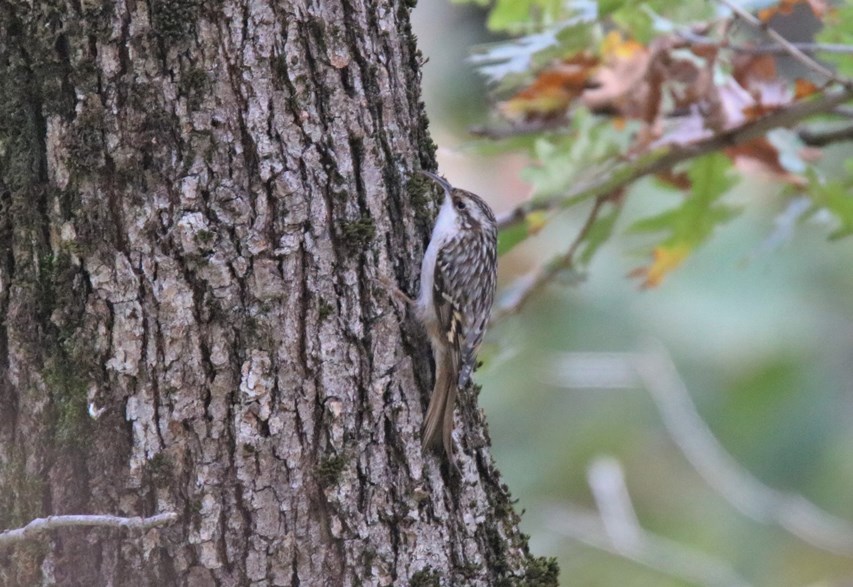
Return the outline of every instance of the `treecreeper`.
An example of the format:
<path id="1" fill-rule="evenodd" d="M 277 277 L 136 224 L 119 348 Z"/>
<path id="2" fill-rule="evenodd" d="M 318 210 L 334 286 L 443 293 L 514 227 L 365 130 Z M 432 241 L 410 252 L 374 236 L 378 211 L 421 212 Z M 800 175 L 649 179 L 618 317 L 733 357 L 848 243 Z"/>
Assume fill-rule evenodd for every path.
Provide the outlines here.
<path id="1" fill-rule="evenodd" d="M 497 227 L 494 213 L 486 202 L 474 193 L 455 187 L 435 173 L 419 171 L 441 186 L 445 193 L 421 267 L 419 295 L 416 300 L 407 300 L 414 308 L 417 319 L 424 327 L 430 340 L 435 362 L 435 382 L 423 426 L 423 449 L 428 449 L 441 443 L 450 463 L 453 464 L 453 443 L 454 411 L 457 393 L 469 385 L 479 349 L 488 325 L 496 287 L 497 253 Z"/>

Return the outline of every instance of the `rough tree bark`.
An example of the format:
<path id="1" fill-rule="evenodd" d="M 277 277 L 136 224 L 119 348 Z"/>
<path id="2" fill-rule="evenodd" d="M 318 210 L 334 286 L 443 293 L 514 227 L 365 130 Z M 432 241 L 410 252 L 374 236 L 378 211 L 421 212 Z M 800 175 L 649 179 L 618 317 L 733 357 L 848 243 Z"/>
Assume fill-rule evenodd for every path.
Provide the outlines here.
<path id="1" fill-rule="evenodd" d="M 556 585 L 554 563 L 530 556 L 507 493 L 491 460 L 482 416 L 469 393 L 459 413 L 459 475 L 420 451 L 420 428 L 432 377 L 427 340 L 375 284 L 377 275 L 393 276 L 411 292 L 435 207 L 435 195 L 409 173 L 435 163 L 419 93 L 419 57 L 409 25 L 409 4 L 387 0 L 213 0 L 55 0 L 48 2 L 0 1 L 0 530 L 49 514 L 98 513 L 140 517 L 175 510 L 180 522 L 139 535 L 115 529 L 64 529 L 0 552 L 0 582 L 4 585 Z"/>

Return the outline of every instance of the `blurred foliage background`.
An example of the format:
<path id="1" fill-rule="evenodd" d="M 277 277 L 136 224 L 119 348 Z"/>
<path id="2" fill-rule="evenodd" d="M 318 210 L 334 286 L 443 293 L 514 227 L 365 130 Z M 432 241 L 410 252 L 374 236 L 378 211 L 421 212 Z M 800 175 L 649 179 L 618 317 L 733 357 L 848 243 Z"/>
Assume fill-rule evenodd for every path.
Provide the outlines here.
<path id="1" fill-rule="evenodd" d="M 628 274 L 648 259 L 649 236 L 626 231 L 632 222 L 673 207 L 681 197 L 646 179 L 631 187 L 614 233 L 584 270 L 563 275 L 534 294 L 518 314 L 502 318 L 490 331 L 477 379 L 483 385 L 479 400 L 487 415 L 495 459 L 523 514 L 523 527 L 536 554 L 559 558 L 562 585 L 611 586 L 751 585 L 772 587 L 853 585 L 853 542 L 836 553 L 793 534 L 767 516 L 746 515 L 697 471 L 668 430 L 645 384 L 635 378 L 608 387 L 610 368 L 594 370 L 599 353 L 667 352 L 704 422 L 733 460 L 774 495 L 801 496 L 837 520 L 842 544 L 853 519 L 853 240 L 828 238 L 838 224 L 825 213 L 798 214 L 798 197 L 781 193 L 772 178 L 740 177 L 725 201 L 743 212 L 715 229 L 711 237 L 655 288 L 643 289 Z M 441 170 L 453 183 L 484 196 L 500 214 L 529 198 L 534 189 L 521 179 L 531 160 L 524 150 L 501 149 L 468 133 L 470 127 L 489 123 L 495 99 L 468 59 L 475 47 L 507 38 L 488 31 L 488 7 L 422 1 L 414 12 L 415 28 L 424 57 L 424 91 Z M 577 530 L 601 512 L 588 478 L 591 465 L 602 457 L 613 457 L 621 466 L 643 540 L 651 538 L 650 549 L 634 551 L 577 539 Z M 499 299 L 577 235 L 592 204 L 588 202 L 555 216 L 542 230 L 501 258 Z M 840 142 L 826 149 L 816 167 L 831 172 L 853 156 L 853 142 Z M 571 374 L 560 368 L 567 356 L 590 360 L 590 373 Z"/>

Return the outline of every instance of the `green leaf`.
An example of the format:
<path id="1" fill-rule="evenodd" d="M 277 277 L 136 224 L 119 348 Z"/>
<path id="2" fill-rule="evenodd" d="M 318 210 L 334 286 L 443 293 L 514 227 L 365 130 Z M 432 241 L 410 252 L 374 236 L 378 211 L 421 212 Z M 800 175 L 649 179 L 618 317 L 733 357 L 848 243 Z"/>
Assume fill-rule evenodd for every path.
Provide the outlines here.
<path id="1" fill-rule="evenodd" d="M 523 222 L 505 229 L 499 233 L 498 244 L 498 254 L 499 256 L 504 254 L 529 237 L 539 232 L 547 223 L 550 219 L 550 214 L 543 211 L 528 212 Z"/>
<path id="2" fill-rule="evenodd" d="M 684 240 L 696 246 L 707 238 L 717 225 L 730 219 L 736 214 L 735 210 L 727 206 L 714 204 L 735 184 L 735 179 L 727 174 L 732 165 L 728 157 L 720 153 L 716 153 L 701 158 L 693 162 L 688 172 L 692 187 L 690 196 L 683 207 L 683 213 L 677 220 L 674 235 L 680 240 Z"/>
<path id="3" fill-rule="evenodd" d="M 557 24 L 577 24 L 582 21 L 590 22 L 596 19 L 599 14 L 598 3 L 594 0 L 495 0 L 487 20 L 487 27 L 493 32 L 508 32 L 516 34 L 536 32 L 545 27 Z M 481 6 L 490 3 L 486 0 L 452 0 L 457 3 L 474 3 Z M 620 4 L 627 0 L 609 0 Z"/>
<path id="4" fill-rule="evenodd" d="M 598 5 L 599 11 L 602 16 L 606 16 L 611 14 L 623 8 L 626 4 L 630 3 L 630 0 L 599 0 Z"/>
<path id="5" fill-rule="evenodd" d="M 491 31 L 526 32 L 552 24 L 568 16 L 561 0 L 497 0 L 488 17 L 487 26 Z"/>
<path id="6" fill-rule="evenodd" d="M 654 216 L 644 218 L 633 223 L 628 230 L 632 233 L 652 233 L 661 232 L 670 228 L 675 224 L 675 221 L 680 213 L 680 209 L 672 211 L 668 211 Z"/>
<path id="7" fill-rule="evenodd" d="M 853 4 L 847 2 L 842 6 L 836 7 L 824 20 L 824 27 L 816 37 L 817 42 L 823 44 L 834 44 L 853 45 Z M 853 60 L 849 54 L 820 54 L 821 58 L 831 62 L 835 65 L 839 73 L 845 76 L 853 76 Z"/>
<path id="8" fill-rule="evenodd" d="M 646 280 L 648 284 L 656 285 L 665 274 L 676 266 L 697 247 L 710 237 L 716 227 L 734 217 L 738 212 L 735 208 L 719 203 L 720 198 L 727 193 L 734 183 L 734 179 L 728 173 L 732 166 L 730 159 L 721 153 L 715 153 L 699 158 L 692 162 L 687 172 L 692 188 L 682 204 L 676 208 L 635 222 L 628 230 L 632 232 L 663 232 L 669 234 L 655 246 L 656 256 L 654 267 L 659 266 L 657 270 L 660 274 Z"/>
<path id="9" fill-rule="evenodd" d="M 527 227 L 523 224 L 520 224 L 501 230 L 498 236 L 497 252 L 499 256 L 503 255 L 527 238 L 528 234 Z"/>
<path id="10" fill-rule="evenodd" d="M 630 9 L 617 11 L 611 16 L 615 23 L 633 39 L 645 44 L 649 42 L 653 36 L 653 20 L 649 14 L 632 6 Z"/>
<path id="11" fill-rule="evenodd" d="M 493 31 L 517 31 L 522 28 L 535 24 L 532 15 L 532 8 L 535 3 L 529 0 L 515 1 L 499 0 L 493 8 L 487 20 L 487 27 Z"/>
<path id="12" fill-rule="evenodd" d="M 691 200 L 702 201 L 702 205 L 709 204 L 723 195 L 734 185 L 735 179 L 729 176 L 728 172 L 731 168 L 731 163 L 728 157 L 720 153 L 714 153 L 695 160 L 687 172 L 692 184 Z"/>
<path id="13" fill-rule="evenodd" d="M 839 181 L 826 182 L 822 184 L 818 181 L 813 181 L 811 185 L 811 197 L 817 205 L 830 211 L 840 222 L 840 227 L 831 233 L 829 238 L 835 240 L 853 234 L 853 190 L 851 186 Z"/>
<path id="14" fill-rule="evenodd" d="M 654 39 L 664 20 L 660 15 L 666 15 L 666 26 L 674 26 L 678 24 L 690 24 L 698 21 L 710 19 L 713 15 L 713 10 L 705 0 L 632 0 L 614 1 L 608 0 L 600 4 L 600 14 L 609 16 L 626 33 L 632 38 L 646 44 Z"/>
<path id="15" fill-rule="evenodd" d="M 537 164 L 524 170 L 523 178 L 534 185 L 534 198 L 549 198 L 561 196 L 572 186 L 576 186 L 601 175 L 605 161 L 611 167 L 613 161 L 626 151 L 637 126 L 630 122 L 622 129 L 617 129 L 610 120 L 590 114 L 586 109 L 578 108 L 573 111 L 570 134 L 554 135 L 540 138 L 535 141 L 532 155 Z"/>

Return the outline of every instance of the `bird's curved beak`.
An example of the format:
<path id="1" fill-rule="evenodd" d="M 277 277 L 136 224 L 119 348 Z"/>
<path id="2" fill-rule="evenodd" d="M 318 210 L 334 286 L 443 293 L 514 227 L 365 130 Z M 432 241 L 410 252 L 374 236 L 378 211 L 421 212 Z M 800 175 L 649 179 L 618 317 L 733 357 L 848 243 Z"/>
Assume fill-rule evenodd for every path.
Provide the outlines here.
<path id="1" fill-rule="evenodd" d="M 431 179 L 440 185 L 445 191 L 448 196 L 449 196 L 452 190 L 452 186 L 444 179 L 436 174 L 428 171 L 422 170 L 418 170 L 418 173 L 427 177 Z"/>

